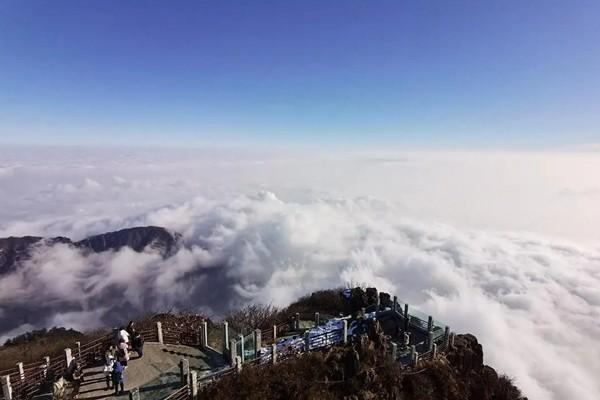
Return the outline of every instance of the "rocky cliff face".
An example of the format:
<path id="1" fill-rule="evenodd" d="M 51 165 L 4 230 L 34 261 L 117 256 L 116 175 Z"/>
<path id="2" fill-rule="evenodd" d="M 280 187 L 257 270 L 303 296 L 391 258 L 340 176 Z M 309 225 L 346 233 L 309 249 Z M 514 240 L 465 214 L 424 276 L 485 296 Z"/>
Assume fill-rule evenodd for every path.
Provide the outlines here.
<path id="1" fill-rule="evenodd" d="M 36 246 L 52 246 L 59 243 L 66 244 L 84 250 L 98 253 L 111 250 L 116 251 L 126 246 L 138 252 L 150 249 L 158 252 L 165 258 L 173 254 L 177 247 L 181 235 L 172 233 L 161 227 L 148 226 L 144 227 L 136 227 L 92 236 L 74 243 L 71 239 L 63 237 L 45 238 L 33 236 L 0 238 L 0 276 L 16 269 L 18 265 L 29 258 Z"/>
<path id="2" fill-rule="evenodd" d="M 483 363 L 483 349 L 474 335 L 457 335 L 455 342 L 455 348 L 447 352 L 442 358 L 422 364 L 422 372 L 406 376 L 402 379 L 403 399 L 430 399 L 435 400 L 456 399 L 491 400 L 525 400 L 520 391 L 508 377 L 499 375 L 493 368 Z"/>

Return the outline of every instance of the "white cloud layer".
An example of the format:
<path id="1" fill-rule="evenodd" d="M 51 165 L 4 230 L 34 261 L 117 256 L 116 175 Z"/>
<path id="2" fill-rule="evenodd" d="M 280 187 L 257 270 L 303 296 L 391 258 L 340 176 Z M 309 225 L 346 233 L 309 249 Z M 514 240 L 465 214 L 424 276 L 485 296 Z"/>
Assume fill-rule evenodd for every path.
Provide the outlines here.
<path id="1" fill-rule="evenodd" d="M 13 149 L 0 156 L 0 235 L 67 235 L 77 240 L 89 234 L 140 225 L 155 224 L 180 232 L 188 246 L 166 261 L 154 254 L 138 254 L 128 249 L 85 257 L 64 245 L 40 249 L 21 271 L 0 279 L 0 335 L 8 335 L 33 326 L 69 325 L 78 328 L 112 324 L 148 309 L 203 309 L 218 313 L 249 300 L 283 305 L 310 291 L 351 282 L 372 284 L 445 321 L 457 332 L 473 332 L 483 344 L 486 362 L 512 376 L 531 399 L 597 399 L 600 395 L 600 261 L 593 222 L 600 222 L 597 184 L 591 175 L 600 176 L 600 162 L 594 154 L 495 154 L 417 153 L 308 157 L 301 155 L 166 151 L 158 154 L 140 151 L 50 151 L 43 149 Z M 568 239 L 547 239 L 552 236 L 563 236 Z"/>

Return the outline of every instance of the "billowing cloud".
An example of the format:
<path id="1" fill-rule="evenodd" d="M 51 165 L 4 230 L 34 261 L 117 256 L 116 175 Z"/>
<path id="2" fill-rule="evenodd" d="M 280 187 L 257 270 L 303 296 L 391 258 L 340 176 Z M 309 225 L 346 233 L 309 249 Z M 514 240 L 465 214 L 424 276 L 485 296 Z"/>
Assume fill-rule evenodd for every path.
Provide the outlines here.
<path id="1" fill-rule="evenodd" d="M 8 209 L 0 229 L 4 235 L 23 234 L 67 235 L 78 241 L 85 235 L 137 225 L 159 225 L 181 233 L 184 246 L 167 261 L 152 252 L 138 254 L 128 249 L 86 256 L 64 245 L 40 249 L 19 271 L 0 279 L 0 319 L 3 336 L 36 326 L 66 325 L 78 328 L 116 324 L 146 310 L 203 310 L 218 315 L 237 305 L 252 301 L 284 305 L 310 291 L 354 282 L 373 285 L 446 322 L 454 331 L 475 333 L 484 346 L 486 362 L 517 379 L 517 383 L 531 399 L 599 398 L 600 359 L 600 251 L 592 244 L 573 244 L 573 240 L 548 239 L 551 233 L 534 224 L 542 234 L 520 233 L 510 209 L 502 209 L 511 231 L 486 219 L 484 228 L 446 223 L 487 201 L 492 213 L 501 209 L 494 198 L 518 182 L 524 193 L 505 192 L 506 201 L 514 205 L 521 196 L 524 209 L 514 211 L 519 216 L 538 198 L 548 197 L 551 206 L 539 204 L 543 214 L 557 209 L 559 221 L 568 218 L 570 201 L 587 201 L 575 196 L 555 196 L 564 186 L 580 190 L 594 184 L 573 176 L 568 185 L 560 180 L 553 185 L 529 171 L 512 176 L 502 167 L 492 168 L 489 159 L 471 155 L 464 162 L 448 156 L 418 159 L 404 155 L 396 163 L 376 156 L 363 163 L 353 158 L 310 160 L 270 157 L 260 164 L 248 159 L 168 160 L 136 166 L 144 158 L 138 155 L 125 161 L 116 157 L 106 159 L 107 167 L 95 169 L 93 160 L 85 161 L 90 167 L 75 174 L 64 164 L 40 167 L 20 161 L 22 166 L 2 181 L 14 185 L 14 200 L 1 199 Z M 439 201 L 458 211 L 421 217 L 424 210 L 434 211 Z M 474 190 L 470 182 L 484 181 L 475 176 L 494 171 L 485 190 Z M 418 203 L 424 193 L 441 196 L 420 209 Z M 519 164 L 531 166 L 546 158 L 536 155 L 529 162 L 514 155 Z M 349 185 L 352 175 L 381 182 L 359 180 L 353 190 Z M 78 190 L 68 192 L 52 189 L 69 183 Z M 393 181 L 384 169 L 391 168 L 400 175 Z M 28 183 L 13 179 L 20 174 L 29 174 Z M 454 174 L 466 179 L 462 189 Z M 480 169 L 470 174 L 467 164 Z M 598 215 L 586 208 L 592 221 Z M 585 161 L 588 168 L 596 162 L 592 159 Z M 16 204 L 27 197 L 29 204 Z M 30 214 L 20 212 L 30 205 Z M 364 181 L 364 193 L 357 187 Z"/>
<path id="2" fill-rule="evenodd" d="M 599 243 L 600 211 L 597 206 L 600 169 L 600 154 L 593 152 L 502 153 L 496 152 L 369 152 L 360 153 L 324 152 L 260 152 L 256 150 L 225 149 L 160 149 L 11 148 L 4 146 L 0 154 L 0 235 L 68 235 L 77 239 L 89 234 L 123 227 L 123 220 L 199 197 L 219 202 L 228 201 L 241 193 L 254 193 L 260 190 L 274 191 L 281 199 L 302 202 L 318 199 L 367 197 L 393 203 L 406 215 L 421 221 L 442 222 L 461 228 L 526 231 L 588 243 Z"/>

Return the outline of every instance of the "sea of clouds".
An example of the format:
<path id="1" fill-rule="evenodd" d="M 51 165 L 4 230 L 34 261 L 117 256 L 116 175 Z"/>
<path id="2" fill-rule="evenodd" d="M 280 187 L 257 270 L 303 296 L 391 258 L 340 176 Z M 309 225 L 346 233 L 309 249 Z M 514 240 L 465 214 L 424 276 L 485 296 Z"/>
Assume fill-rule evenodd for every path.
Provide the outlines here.
<path id="1" fill-rule="evenodd" d="M 63 245 L 40 249 L 18 272 L 0 278 L 0 337 L 4 338 L 34 328 L 58 325 L 83 329 L 114 324 L 149 310 L 161 311 L 173 308 L 219 315 L 245 302 L 261 302 L 283 306 L 309 291 L 353 283 L 373 285 L 446 322 L 455 332 L 473 332 L 484 346 L 485 362 L 511 376 L 530 399 L 597 399 L 600 394 L 600 229 L 600 183 L 600 157 L 599 153 L 373 152 L 369 153 L 250 151 L 240 149 L 156 150 L 13 147 L 0 152 L 0 237 L 14 235 L 68 236 L 75 240 L 94 234 L 139 225 L 159 225 L 182 234 L 183 247 L 167 261 L 152 252 L 139 254 L 128 249 L 88 256 Z"/>

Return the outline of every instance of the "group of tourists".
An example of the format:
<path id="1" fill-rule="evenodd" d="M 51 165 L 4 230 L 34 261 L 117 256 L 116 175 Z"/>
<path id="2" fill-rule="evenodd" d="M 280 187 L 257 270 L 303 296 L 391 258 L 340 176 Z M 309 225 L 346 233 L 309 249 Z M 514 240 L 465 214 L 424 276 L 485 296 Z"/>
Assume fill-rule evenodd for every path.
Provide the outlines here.
<path id="1" fill-rule="evenodd" d="M 134 322 L 130 321 L 127 327 L 123 327 L 119 328 L 113 344 L 105 351 L 105 358 L 104 371 L 106 382 L 106 391 L 114 388 L 115 394 L 124 393 L 124 372 L 127 367 L 131 352 L 137 353 L 138 358 L 143 357 L 143 353 L 144 339 L 140 332 L 135 331 Z"/>

